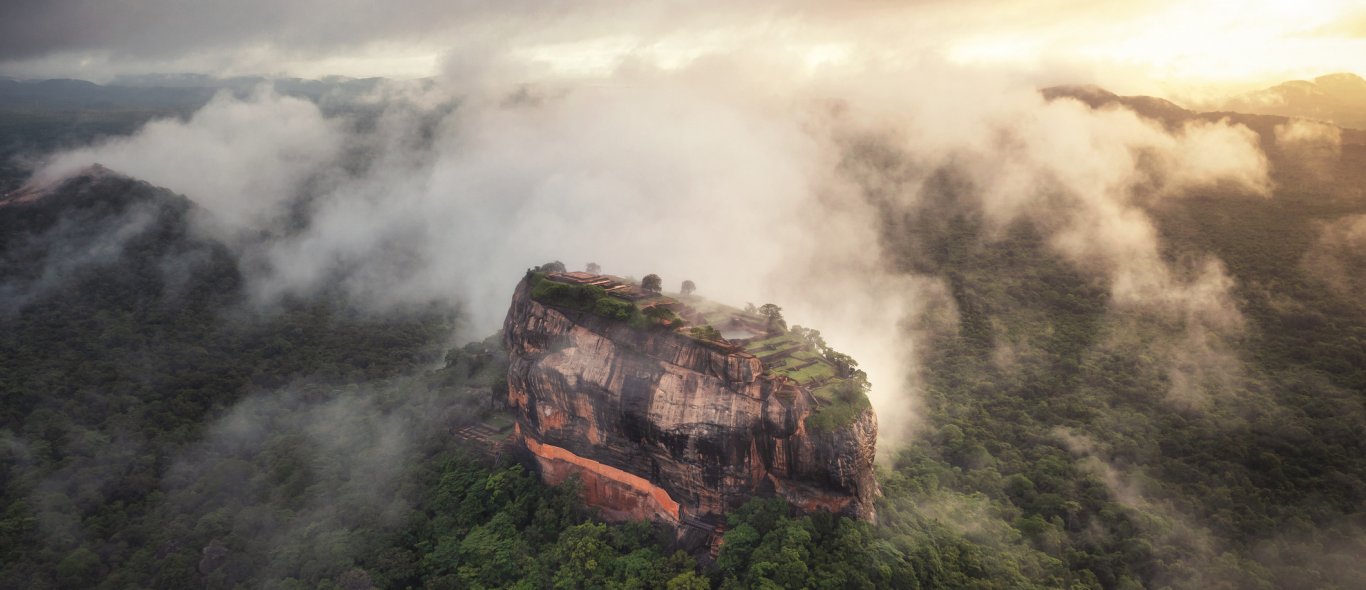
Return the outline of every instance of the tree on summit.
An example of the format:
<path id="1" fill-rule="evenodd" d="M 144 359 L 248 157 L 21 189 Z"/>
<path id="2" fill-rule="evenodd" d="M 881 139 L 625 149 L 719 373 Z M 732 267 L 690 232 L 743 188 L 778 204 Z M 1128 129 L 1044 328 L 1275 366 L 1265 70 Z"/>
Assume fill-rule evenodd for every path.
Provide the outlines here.
<path id="1" fill-rule="evenodd" d="M 783 310 L 778 306 L 772 303 L 768 303 L 758 307 L 758 313 L 767 318 L 769 330 L 776 329 L 786 330 L 786 324 L 781 312 Z"/>
<path id="2" fill-rule="evenodd" d="M 643 279 L 641 283 L 641 288 L 647 292 L 656 293 L 660 293 L 662 289 L 662 279 L 656 274 L 648 274 Z"/>
<path id="3" fill-rule="evenodd" d="M 813 351 L 824 354 L 829 348 L 818 330 L 806 328 L 795 324 L 791 329 L 792 333 L 807 342 Z"/>
<path id="4" fill-rule="evenodd" d="M 689 295 L 696 291 L 696 286 L 694 282 L 690 280 L 684 280 L 681 285 L 680 292 L 684 295 Z"/>
<path id="5" fill-rule="evenodd" d="M 601 266 L 594 262 L 589 262 L 586 266 L 586 272 L 593 274 L 601 274 Z"/>

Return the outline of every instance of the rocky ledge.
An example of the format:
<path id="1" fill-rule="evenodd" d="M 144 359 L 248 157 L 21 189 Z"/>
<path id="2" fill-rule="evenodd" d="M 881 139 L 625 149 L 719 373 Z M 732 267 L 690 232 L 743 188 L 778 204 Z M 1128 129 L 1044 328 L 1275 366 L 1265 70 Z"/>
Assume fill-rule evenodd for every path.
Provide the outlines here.
<path id="1" fill-rule="evenodd" d="M 516 419 L 516 439 L 534 457 L 543 480 L 554 485 L 576 474 L 580 480 L 585 501 L 611 520 L 650 519 L 676 525 L 681 537 L 703 531 L 714 536 L 724 522 L 724 514 L 756 495 L 780 495 L 802 511 L 825 510 L 871 520 L 877 488 L 872 469 L 877 426 L 872 409 L 864 408 L 848 424 L 828 429 L 808 429 L 806 419 L 820 403 L 807 389 L 767 372 L 759 358 L 727 343 L 700 339 L 664 326 L 643 327 L 587 311 L 543 303 L 532 297 L 533 281 L 544 280 L 530 273 L 517 288 L 504 325 L 505 344 L 509 353 L 508 398 Z"/>

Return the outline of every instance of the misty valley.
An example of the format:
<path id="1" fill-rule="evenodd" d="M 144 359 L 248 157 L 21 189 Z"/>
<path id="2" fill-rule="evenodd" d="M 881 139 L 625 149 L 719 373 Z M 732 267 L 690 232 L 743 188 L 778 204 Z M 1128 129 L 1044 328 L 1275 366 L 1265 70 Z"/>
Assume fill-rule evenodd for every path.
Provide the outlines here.
<path id="1" fill-rule="evenodd" d="M 1352 589 L 1366 587 L 1366 83 L 1349 73 L 1259 87 L 1218 101 L 1192 102 L 927 66 L 922 78 L 873 72 L 825 79 L 768 54 L 751 62 L 662 66 L 628 61 L 597 82 L 452 59 L 438 78 L 129 75 L 102 81 L 0 77 L 0 589 L 438 589 Z"/>

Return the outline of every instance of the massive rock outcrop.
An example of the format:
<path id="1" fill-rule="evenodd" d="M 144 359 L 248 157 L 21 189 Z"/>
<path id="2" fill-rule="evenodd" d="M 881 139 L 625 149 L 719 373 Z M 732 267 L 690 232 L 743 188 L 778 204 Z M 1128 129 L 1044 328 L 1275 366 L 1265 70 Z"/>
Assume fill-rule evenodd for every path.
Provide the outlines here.
<path id="1" fill-rule="evenodd" d="M 819 403 L 806 389 L 767 374 L 761 360 L 737 348 L 701 340 L 663 328 L 642 328 L 587 312 L 548 305 L 532 298 L 531 275 L 518 286 L 505 323 L 504 339 L 509 355 L 508 396 L 516 418 L 517 438 L 536 459 L 543 479 L 555 484 L 574 474 L 581 479 L 585 501 L 612 519 L 653 519 L 680 525 L 679 529 L 711 530 L 725 521 L 722 515 L 757 494 L 778 494 L 803 510 L 828 510 L 870 520 L 877 488 L 872 472 L 877 423 L 871 409 L 862 410 L 848 425 L 826 431 L 807 428 L 805 419 Z"/>

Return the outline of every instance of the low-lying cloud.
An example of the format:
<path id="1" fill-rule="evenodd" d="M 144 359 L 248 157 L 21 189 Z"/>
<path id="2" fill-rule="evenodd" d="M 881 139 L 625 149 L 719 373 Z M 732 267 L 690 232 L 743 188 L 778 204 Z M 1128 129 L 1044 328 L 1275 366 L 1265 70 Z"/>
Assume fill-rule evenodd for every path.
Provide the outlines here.
<path id="1" fill-rule="evenodd" d="M 127 175 L 191 196 L 194 201 L 231 228 L 257 228 L 269 220 L 264 217 L 279 214 L 281 205 L 300 194 L 304 182 L 320 172 L 324 165 L 335 165 L 346 139 L 338 122 L 325 119 L 314 104 L 300 99 L 280 96 L 262 90 L 243 100 L 224 92 L 187 120 L 167 119 L 150 122 L 132 137 L 118 137 L 51 157 L 40 175 L 40 181 L 60 178 L 96 162 Z"/>
<path id="2" fill-rule="evenodd" d="M 222 567 L 231 578 L 234 563 L 255 564 L 257 579 L 281 579 L 300 575 L 286 566 L 345 569 L 375 537 L 402 527 L 419 498 L 410 491 L 411 469 L 423 459 L 424 448 L 434 437 L 452 436 L 447 430 L 469 419 L 471 399 L 401 381 L 323 392 L 302 383 L 276 392 L 262 392 L 240 401 L 227 414 L 208 424 L 202 439 L 177 454 L 162 480 L 165 522 L 192 515 L 198 532 L 213 536 L 216 544 L 205 548 L 200 570 L 205 576 Z M 219 539 L 236 539 L 238 547 L 221 545 Z"/>
<path id="3" fill-rule="evenodd" d="M 1359 214 L 1344 217 L 1321 225 L 1319 238 L 1306 254 L 1302 262 L 1303 267 L 1309 275 L 1322 282 L 1338 295 L 1353 297 L 1366 287 L 1366 277 L 1362 277 L 1351 269 L 1366 267 L 1366 215 Z"/>
<path id="4" fill-rule="evenodd" d="M 886 215 L 922 203 L 928 177 L 950 167 L 969 182 L 964 198 L 999 229 L 1024 219 L 1045 230 L 1051 246 L 1078 266 L 1106 277 L 1114 305 L 1164 310 L 1212 330 L 1235 330 L 1241 321 L 1227 294 L 1230 282 L 1216 261 L 1177 269 L 1165 260 L 1145 204 L 1217 185 L 1255 196 L 1268 191 L 1266 163 L 1250 130 L 1226 123 L 1193 123 L 1172 133 L 1123 109 L 1092 110 L 1073 100 L 1044 101 L 1029 83 L 941 66 L 896 67 L 855 73 L 812 73 L 804 61 L 760 54 L 666 70 L 638 64 L 582 80 L 453 79 L 433 89 L 386 95 L 374 120 L 324 116 L 312 103 L 260 93 L 246 99 L 220 96 L 189 119 L 153 122 L 133 136 L 54 156 L 40 175 L 52 176 L 96 161 L 188 195 L 238 236 L 270 235 L 270 239 L 239 240 L 255 300 L 266 305 L 281 296 L 338 288 L 372 309 L 437 300 L 458 303 L 469 312 L 466 337 L 480 336 L 500 325 L 512 286 L 527 267 L 558 258 L 576 269 L 591 261 L 620 276 L 663 275 L 667 286 L 693 279 L 702 294 L 729 303 L 773 301 L 786 309 L 790 322 L 820 328 L 832 345 L 860 359 L 874 383 L 874 397 L 888 442 L 903 440 L 916 416 L 917 334 L 954 314 L 941 276 L 894 269 L 887 255 Z M 871 138 L 889 145 L 907 164 L 898 172 L 875 166 L 850 166 L 850 147 Z M 920 84 L 942 80 L 930 93 Z"/>
<path id="5" fill-rule="evenodd" d="M 1308 180 L 1320 182 L 1333 181 L 1342 150 L 1342 130 L 1333 125 L 1319 122 L 1300 119 L 1293 119 L 1274 127 L 1273 131 L 1276 150 L 1281 157 L 1278 161 L 1285 168 L 1284 172 L 1303 174 Z"/>

